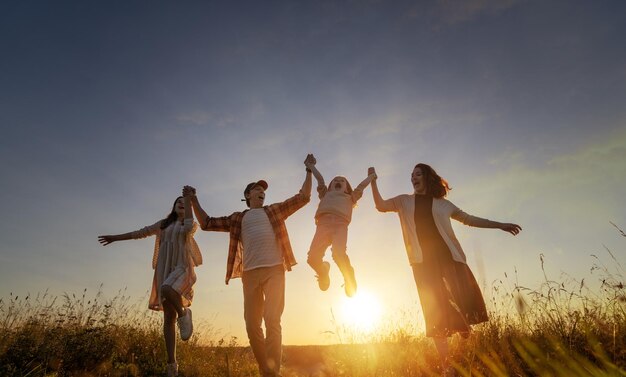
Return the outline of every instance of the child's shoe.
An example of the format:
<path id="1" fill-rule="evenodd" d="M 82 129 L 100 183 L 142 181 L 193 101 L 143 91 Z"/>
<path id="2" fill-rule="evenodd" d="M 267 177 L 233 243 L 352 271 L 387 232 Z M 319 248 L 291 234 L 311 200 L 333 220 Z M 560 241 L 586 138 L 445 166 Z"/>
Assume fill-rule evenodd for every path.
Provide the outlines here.
<path id="1" fill-rule="evenodd" d="M 322 265 L 324 272 L 318 275 L 316 275 L 318 282 L 318 283 L 320 290 L 324 291 L 328 290 L 328 289 L 330 285 L 330 279 L 329 274 L 330 266 L 329 262 L 323 262 Z"/>
<path id="2" fill-rule="evenodd" d="M 185 310 L 186 314 L 182 317 L 178 317 L 177 321 L 180 333 L 181 339 L 184 341 L 188 340 L 191 336 L 193 332 L 193 328 L 192 315 L 191 309 L 187 308 Z"/>
<path id="3" fill-rule="evenodd" d="M 355 295 L 357 290 L 357 285 L 355 277 L 354 270 L 352 267 L 349 267 L 344 275 L 344 288 L 345 292 L 348 297 L 351 297 Z"/>

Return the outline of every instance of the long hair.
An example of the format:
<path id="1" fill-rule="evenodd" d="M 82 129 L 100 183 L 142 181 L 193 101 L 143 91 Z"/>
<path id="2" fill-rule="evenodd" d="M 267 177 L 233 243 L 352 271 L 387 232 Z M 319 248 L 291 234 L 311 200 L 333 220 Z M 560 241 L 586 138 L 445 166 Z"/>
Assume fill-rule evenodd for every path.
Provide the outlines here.
<path id="1" fill-rule="evenodd" d="M 178 197 L 177 197 L 173 204 L 172 209 L 168 216 L 161 221 L 160 229 L 162 230 L 166 228 L 171 224 L 177 220 L 178 216 L 176 212 L 176 204 L 179 199 L 183 198 L 184 197 L 180 196 Z"/>
<path id="2" fill-rule="evenodd" d="M 447 181 L 437 174 L 435 170 L 430 166 L 426 164 L 422 163 L 418 163 L 414 168 L 420 168 L 422 172 L 426 186 L 426 194 L 432 196 L 436 198 L 444 198 L 451 189 Z"/>

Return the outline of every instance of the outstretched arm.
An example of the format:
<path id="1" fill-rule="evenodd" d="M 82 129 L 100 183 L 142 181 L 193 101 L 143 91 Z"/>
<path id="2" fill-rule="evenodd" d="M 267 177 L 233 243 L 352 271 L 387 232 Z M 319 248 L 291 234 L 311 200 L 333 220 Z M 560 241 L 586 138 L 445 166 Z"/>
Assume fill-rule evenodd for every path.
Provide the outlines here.
<path id="1" fill-rule="evenodd" d="M 148 226 L 136 231 L 121 234 L 111 235 L 104 235 L 98 236 L 98 240 L 104 247 L 114 242 L 119 241 L 145 238 L 155 234 L 159 231 L 160 227 L 161 221 L 155 222 L 155 224 Z"/>
<path id="2" fill-rule="evenodd" d="M 375 205 L 378 211 L 383 212 L 394 211 L 395 207 L 392 200 L 387 200 L 383 199 L 381 195 L 377 186 L 377 177 L 374 166 L 368 169 L 368 178 L 372 175 L 374 176 L 371 181 L 373 198 L 375 203 Z"/>
<path id="3" fill-rule="evenodd" d="M 492 228 L 499 229 L 506 232 L 510 233 L 515 236 L 515 235 L 519 234 L 522 229 L 520 225 L 512 223 L 502 223 L 500 222 L 483 219 L 487 221 L 487 222 L 484 226 L 478 225 L 473 225 L 482 228 Z"/>
<path id="4" fill-rule="evenodd" d="M 512 223 L 503 223 L 482 218 L 475 216 L 470 215 L 466 213 L 458 208 L 457 207 L 452 216 L 454 219 L 459 221 L 466 225 L 475 227 L 484 228 L 500 229 L 513 235 L 519 234 L 522 229 L 520 225 Z"/>
<path id="5" fill-rule="evenodd" d="M 104 246 L 106 246 L 114 242 L 119 241 L 128 240 L 132 239 L 132 235 L 133 231 L 128 233 L 113 235 L 104 235 L 98 236 L 98 241 Z"/>
<path id="6" fill-rule="evenodd" d="M 486 228 L 499 229 L 506 232 L 510 233 L 515 236 L 520 233 L 522 229 L 520 225 L 512 223 L 503 223 L 486 219 L 482 219 L 478 218 L 480 221 L 476 224 L 465 224 L 468 225 L 473 226 L 481 228 Z"/>
<path id="7" fill-rule="evenodd" d="M 522 228 L 520 225 L 512 223 L 500 223 L 500 225 L 498 228 L 502 230 L 510 233 L 515 236 L 521 232 Z"/>

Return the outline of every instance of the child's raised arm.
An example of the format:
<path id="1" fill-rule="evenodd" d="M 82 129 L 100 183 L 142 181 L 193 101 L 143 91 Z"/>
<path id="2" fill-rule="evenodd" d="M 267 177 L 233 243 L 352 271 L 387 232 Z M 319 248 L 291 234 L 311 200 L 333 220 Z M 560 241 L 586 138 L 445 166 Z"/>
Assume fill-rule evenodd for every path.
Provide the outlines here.
<path id="1" fill-rule="evenodd" d="M 372 172 L 368 171 L 368 176 L 361 182 L 357 186 L 353 191 L 352 194 L 352 199 L 355 204 L 362 196 L 365 189 L 376 177 L 376 176 L 375 172 Z"/>
<path id="2" fill-rule="evenodd" d="M 323 198 L 326 193 L 327 189 L 323 177 L 319 171 L 316 167 L 316 160 L 314 156 L 310 155 L 305 161 L 306 168 L 312 172 L 316 179 L 318 183 L 317 189 L 318 193 L 320 199 Z"/>

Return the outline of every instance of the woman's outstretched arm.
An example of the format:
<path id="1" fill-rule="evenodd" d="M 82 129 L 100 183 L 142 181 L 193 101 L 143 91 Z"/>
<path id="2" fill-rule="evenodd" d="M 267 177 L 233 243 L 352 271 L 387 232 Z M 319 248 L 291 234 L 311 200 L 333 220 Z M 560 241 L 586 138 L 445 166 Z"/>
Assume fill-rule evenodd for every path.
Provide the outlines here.
<path id="1" fill-rule="evenodd" d="M 512 223 L 503 223 L 479 217 L 470 215 L 466 213 L 457 207 L 452 215 L 454 219 L 461 222 L 466 225 L 480 228 L 484 228 L 499 229 L 512 234 L 513 235 L 519 234 L 522 229 L 520 225 Z"/>
<path id="2" fill-rule="evenodd" d="M 374 176 L 371 182 L 373 198 L 375 203 L 375 205 L 378 211 L 383 212 L 394 211 L 395 207 L 392 200 L 387 200 L 383 199 L 381 195 L 377 186 L 377 177 L 374 166 L 368 169 L 368 176 L 374 175 Z"/>
<path id="3" fill-rule="evenodd" d="M 512 235 L 516 235 L 521 232 L 522 228 L 520 225 L 512 223 L 500 223 L 500 225 L 498 228 L 504 231 L 511 233 Z"/>
<path id="4" fill-rule="evenodd" d="M 487 220 L 487 223 L 479 223 L 476 225 L 470 224 L 466 224 L 468 225 L 477 227 L 482 228 L 486 228 L 499 229 L 506 232 L 510 233 L 515 236 L 520 233 L 522 229 L 520 225 L 512 223 L 503 223 L 491 220 Z"/>
<path id="5" fill-rule="evenodd" d="M 133 231 L 128 233 L 113 235 L 104 235 L 98 236 L 98 241 L 104 246 L 106 246 L 114 242 L 119 241 L 128 240 L 132 239 L 132 235 Z"/>
<path id="6" fill-rule="evenodd" d="M 121 234 L 111 235 L 104 235 L 98 236 L 98 240 L 104 247 L 114 242 L 119 241 L 145 238 L 155 234 L 159 231 L 160 227 L 161 221 L 159 221 L 154 224 L 150 226 L 145 227 L 139 230 Z"/>

